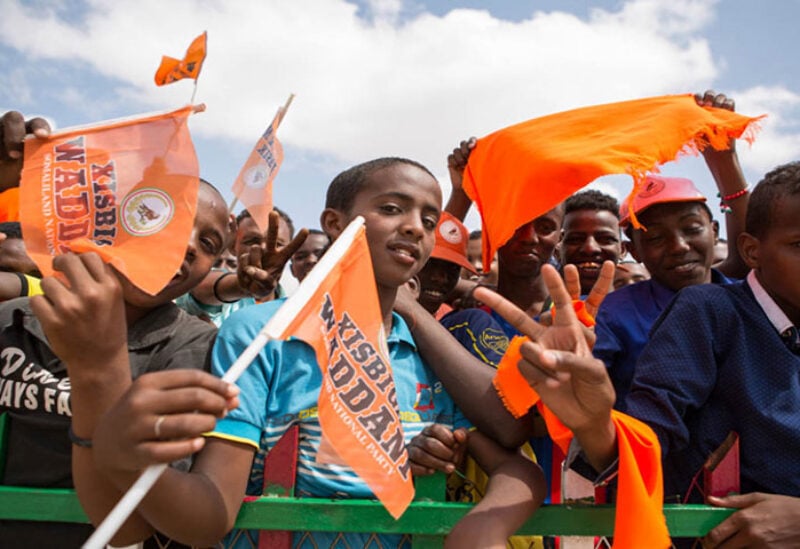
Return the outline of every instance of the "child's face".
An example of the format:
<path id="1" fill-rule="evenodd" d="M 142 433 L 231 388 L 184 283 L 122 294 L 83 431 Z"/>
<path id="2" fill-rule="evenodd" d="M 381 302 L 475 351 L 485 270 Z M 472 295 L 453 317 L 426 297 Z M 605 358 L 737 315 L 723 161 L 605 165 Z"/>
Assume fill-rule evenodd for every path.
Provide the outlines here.
<path id="1" fill-rule="evenodd" d="M 646 267 L 653 279 L 673 290 L 711 281 L 711 266 L 715 241 L 714 231 L 708 213 L 699 202 L 687 202 L 685 203 L 665 203 L 652 206 L 639 216 L 640 223 L 648 230 L 634 230 L 632 240 L 634 257 Z"/>
<path id="2" fill-rule="evenodd" d="M 618 218 L 612 213 L 606 210 L 593 210 L 588 209 L 572 211 L 565 215 L 563 226 L 561 246 L 561 254 L 562 264 L 574 264 L 578 269 L 582 293 L 588 293 L 596 282 L 603 262 L 609 260 L 616 263 L 621 255 L 621 250 Z"/>
<path id="3" fill-rule="evenodd" d="M 324 253 L 329 243 L 329 239 L 326 235 L 313 233 L 308 235 L 302 246 L 294 253 L 291 259 L 291 273 L 300 281 L 304 280 L 307 274 L 312 270 Z"/>
<path id="4" fill-rule="evenodd" d="M 563 216 L 563 209 L 559 206 L 517 229 L 511 239 L 498 250 L 499 266 L 501 273 L 509 274 L 515 277 L 528 278 L 535 278 L 539 275 L 541 268 L 551 257 L 559 239 Z"/>
<path id="5" fill-rule="evenodd" d="M 124 278 L 120 277 L 123 288 L 123 294 L 127 304 L 144 309 L 149 309 L 168 302 L 191 290 L 208 274 L 217 259 L 223 252 L 228 244 L 229 230 L 229 220 L 226 203 L 218 193 L 202 183 L 199 188 L 197 209 L 193 229 L 181 267 L 173 278 L 162 291 L 154 296 L 150 296 L 136 287 Z"/>
<path id="6" fill-rule="evenodd" d="M 800 193 L 784 197 L 773 205 L 770 227 L 766 234 L 759 240 L 755 240 L 756 244 L 755 261 L 748 260 L 748 265 L 756 270 L 760 283 L 789 318 L 796 327 L 800 325 Z M 746 258 L 754 255 L 743 253 Z"/>
<path id="7" fill-rule="evenodd" d="M 423 170 L 405 163 L 399 163 L 376 171 L 369 175 L 367 184 L 356 196 L 350 212 L 344 216 L 345 225 L 359 214 L 365 218 L 366 233 L 377 284 L 378 286 L 395 290 L 419 272 L 428 260 L 434 244 L 436 226 L 441 213 L 441 191 L 437 181 Z"/>
<path id="8" fill-rule="evenodd" d="M 458 264 L 438 258 L 430 258 L 418 275 L 420 289 L 419 302 L 428 312 L 435 313 L 455 287 L 458 281 L 461 269 Z"/>

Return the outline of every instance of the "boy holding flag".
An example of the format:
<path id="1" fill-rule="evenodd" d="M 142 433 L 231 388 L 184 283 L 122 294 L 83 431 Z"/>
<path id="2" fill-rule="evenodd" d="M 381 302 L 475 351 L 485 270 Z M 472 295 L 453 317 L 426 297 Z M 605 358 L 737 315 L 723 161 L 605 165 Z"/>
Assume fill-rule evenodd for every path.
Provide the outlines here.
<path id="1" fill-rule="evenodd" d="M 340 465 L 321 429 L 317 406 L 326 383 L 337 385 L 354 378 L 346 362 L 330 361 L 328 378 L 322 373 L 314 347 L 302 340 L 270 341 L 241 379 L 240 405 L 230 399 L 230 387 L 213 377 L 172 372 L 136 382 L 95 431 L 95 461 L 119 490 L 127 489 L 145 465 L 172 460 L 203 448 L 190 474 L 167 470 L 138 509 L 152 526 L 195 546 L 214 544 L 233 527 L 244 493 L 261 493 L 261 460 L 256 451 L 268 451 L 287 429 L 300 425 L 297 494 L 320 497 L 371 497 L 372 489 L 349 468 Z M 432 250 L 435 230 L 441 211 L 441 192 L 435 178 L 422 166 L 406 159 L 384 158 L 358 165 L 337 176 L 330 186 L 320 226 L 335 240 L 358 215 L 365 219 L 366 243 L 374 270 L 380 319 L 389 332 L 387 340 L 379 343 L 379 355 L 390 357 L 393 376 L 380 375 L 380 385 L 393 377 L 395 388 L 389 390 L 389 407 L 400 414 L 402 440 L 383 436 L 380 444 L 400 465 L 388 475 L 431 472 L 436 467 L 451 472 L 466 442 L 493 477 L 494 498 L 487 497 L 485 506 L 496 505 L 500 493 L 505 507 L 512 500 L 513 513 L 504 508 L 502 518 L 492 521 L 492 529 L 472 522 L 468 527 L 477 535 L 490 536 L 483 545 L 502 543 L 539 504 L 543 493 L 541 471 L 521 456 L 502 450 L 480 434 L 466 434 L 467 425 L 447 394 L 417 352 L 407 324 L 393 310 L 398 289 L 421 269 Z M 235 313 L 223 326 L 213 353 L 213 371 L 221 375 L 251 342 L 266 319 L 273 315 L 282 303 L 272 302 Z M 398 547 L 404 543 L 403 536 L 314 532 L 296 532 L 294 544 L 311 543 L 323 548 L 345 542 L 352 547 L 377 543 L 382 547 Z M 331 346 L 353 347 L 351 355 L 366 373 L 377 371 L 377 362 L 356 359 L 356 354 L 371 352 L 358 341 L 360 333 L 343 318 L 356 313 L 347 306 Z M 403 458 L 405 447 L 415 435 L 437 433 L 443 428 L 453 433 L 439 444 L 413 443 L 416 465 Z M 367 432 L 390 433 L 385 415 L 355 416 Z M 355 409 L 369 399 L 349 390 L 351 408 Z M 82 498 L 84 505 L 94 505 L 104 494 L 94 493 Z M 228 543 L 245 542 L 249 533 L 235 532 Z M 208 422 L 224 415 L 207 438 L 199 436 L 213 427 Z"/>

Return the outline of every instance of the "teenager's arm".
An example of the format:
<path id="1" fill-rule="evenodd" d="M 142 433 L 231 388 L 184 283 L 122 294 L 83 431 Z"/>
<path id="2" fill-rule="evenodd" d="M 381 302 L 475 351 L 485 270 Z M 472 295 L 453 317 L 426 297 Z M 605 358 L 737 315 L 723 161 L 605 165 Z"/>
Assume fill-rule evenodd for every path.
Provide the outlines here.
<path id="1" fill-rule="evenodd" d="M 532 420 L 527 417 L 517 421 L 507 412 L 496 392 L 492 383 L 496 370 L 472 355 L 407 292 L 401 287 L 394 307 L 405 319 L 412 332 L 415 341 L 424 359 L 444 385 L 447 391 L 464 414 L 481 430 L 507 448 L 517 448 L 533 433 Z"/>
<path id="2" fill-rule="evenodd" d="M 463 173 L 466 167 L 469 156 L 477 141 L 475 137 L 471 137 L 461 142 L 448 157 L 447 162 L 452 188 L 450 196 L 444 209 L 458 219 L 463 221 L 472 203 L 471 199 L 467 196 L 462 187 Z"/>
<path id="3" fill-rule="evenodd" d="M 737 242 L 739 234 L 744 231 L 746 214 L 749 198 L 749 192 L 737 194 L 748 186 L 740 166 L 735 144 L 735 140 L 731 140 L 729 150 L 717 151 L 710 146 L 703 150 L 704 159 L 715 181 L 721 197 L 735 196 L 737 197 L 726 202 L 731 211 L 724 214 L 725 218 L 728 246 L 728 254 L 726 258 L 717 268 L 727 276 L 734 278 L 743 278 L 749 270 L 738 252 Z M 733 111 L 735 107 L 734 101 L 723 94 L 717 94 L 712 90 L 708 90 L 703 94 L 696 94 L 695 98 L 700 106 L 710 106 L 727 109 Z"/>
<path id="4" fill-rule="evenodd" d="M 468 451 L 489 477 L 486 492 L 480 502 L 464 517 L 458 522 L 446 539 L 445 547 L 483 547 L 500 549 L 506 546 L 506 539 L 515 533 L 520 527 L 540 506 L 547 491 L 544 475 L 540 467 L 517 451 L 506 450 L 478 431 L 474 431 L 469 434 Z"/>

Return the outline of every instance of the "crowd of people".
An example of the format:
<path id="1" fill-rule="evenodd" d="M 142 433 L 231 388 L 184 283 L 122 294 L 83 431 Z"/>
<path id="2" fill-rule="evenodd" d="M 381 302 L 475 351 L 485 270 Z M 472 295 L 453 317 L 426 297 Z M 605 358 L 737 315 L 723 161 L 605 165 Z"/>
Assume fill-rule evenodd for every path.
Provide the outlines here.
<path id="1" fill-rule="evenodd" d="M 741 170 L 733 141 L 727 150 L 702 151 L 718 190 L 728 239 L 720 254 L 719 226 L 707 199 L 689 179 L 649 175 L 629 206 L 595 190 L 583 190 L 519 227 L 489 266 L 481 261 L 480 231 L 469 232 L 462 222 L 472 204 L 460 184 L 476 139 L 463 140 L 447 159 L 453 192 L 443 209 L 440 185 L 428 169 L 413 160 L 391 157 L 363 162 L 340 173 L 329 185 L 319 227 L 296 230 L 289 215 L 275 207 L 263 232 L 246 210 L 233 217 L 216 187 L 201 179 L 193 231 L 185 251 L 184 268 L 158 295 L 145 294 L 94 253 L 65 253 L 52 259 L 57 277 L 43 277 L 25 252 L 16 209 L 5 208 L 0 229 L 0 409 L 9 419 L 2 485 L 74 488 L 93 526 L 100 523 L 145 467 L 158 462 L 171 465 L 112 540 L 116 544 L 257 547 L 259 532 L 232 529 L 244 497 L 263 493 L 265 457 L 288 430 L 299 426 L 296 494 L 305 497 L 373 497 L 369 487 L 348 467 L 316 460 L 322 439 L 316 405 L 323 379 L 313 347 L 298 339 L 269 342 L 234 387 L 220 378 L 284 301 L 283 275 L 302 281 L 353 218 L 363 216 L 412 475 L 447 472 L 449 499 L 476 503 L 446 538 L 448 547 L 550 547 L 553 539 L 512 536 L 542 503 L 561 501 L 560 471 L 568 466 L 613 494 L 618 452 L 612 410 L 621 411 L 650 425 L 661 443 L 666 501 L 701 501 L 736 510 L 703 538 L 704 547 L 795 547 L 800 545 L 800 467 L 794 457 L 800 436 L 800 161 L 778 166 L 750 190 Z M 515 420 L 493 387 L 494 374 L 513 337 L 528 336 L 520 349 L 519 372 L 575 437 L 567 457 L 553 442 L 537 409 Z M 17 193 L 24 137 L 47 138 L 47 122 L 10 111 L 0 118 L 0 191 Z M 90 525 L 2 520 L 0 538 L 7 547 L 80 546 L 94 528 Z M 739 440 L 739 494 L 713 494 L 692 488 L 706 461 L 733 432 Z M 294 533 L 294 547 L 405 547 L 408 535 L 306 531 Z M 710 91 L 695 96 L 699 105 L 733 109 L 733 100 Z M 572 300 L 582 300 L 595 326 L 589 331 L 572 311 Z"/>

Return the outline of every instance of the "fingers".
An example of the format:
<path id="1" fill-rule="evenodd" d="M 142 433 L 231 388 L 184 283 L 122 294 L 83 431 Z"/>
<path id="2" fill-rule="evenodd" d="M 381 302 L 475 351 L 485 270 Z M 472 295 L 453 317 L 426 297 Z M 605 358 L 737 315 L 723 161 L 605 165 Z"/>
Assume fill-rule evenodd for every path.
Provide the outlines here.
<path id="1" fill-rule="evenodd" d="M 47 137 L 50 133 L 50 127 L 46 120 L 39 118 L 35 118 L 26 122 L 22 114 L 15 111 L 9 111 L 0 118 L 0 160 L 7 159 L 16 160 L 22 158 L 24 147 L 24 140 L 27 134 L 33 134 L 40 138 Z"/>
<path id="2" fill-rule="evenodd" d="M 477 142 L 476 137 L 471 137 L 467 140 L 461 141 L 458 147 L 454 149 L 452 153 L 448 157 L 448 167 L 459 171 L 463 171 L 467 164 L 470 155 Z"/>
<path id="3" fill-rule="evenodd" d="M 613 262 L 606 260 L 602 266 L 598 278 L 592 288 L 585 302 L 587 310 L 593 317 L 596 316 L 601 304 L 613 287 L 615 272 L 616 268 Z"/>
<path id="4" fill-rule="evenodd" d="M 723 497 L 709 496 L 708 501 L 713 505 L 721 507 L 734 508 L 740 509 L 754 505 L 766 499 L 765 494 L 755 492 L 754 493 L 740 494 Z"/>
<path id="5" fill-rule="evenodd" d="M 556 309 L 556 313 L 554 321 L 554 326 L 565 326 L 579 323 L 576 316 L 572 303 L 573 299 L 566 287 L 563 280 L 557 271 L 552 265 L 546 264 L 541 268 L 541 274 Z"/>
<path id="6" fill-rule="evenodd" d="M 45 119 L 36 117 L 30 120 L 25 123 L 25 129 L 28 134 L 32 134 L 38 138 L 44 138 L 49 136 L 51 131 L 50 125 Z"/>
<path id="7" fill-rule="evenodd" d="M 138 378 L 136 383 L 152 389 L 165 390 L 190 387 L 200 389 L 204 389 L 228 399 L 235 397 L 239 394 L 239 388 L 234 384 L 229 383 L 205 371 L 193 369 L 175 369 L 154 373 L 144 374 Z"/>
<path id="8" fill-rule="evenodd" d="M 281 254 L 282 263 L 284 263 L 296 253 L 305 241 L 309 233 L 308 228 L 302 228 L 297 233 L 290 243 L 280 250 Z"/>
<path id="9" fill-rule="evenodd" d="M 733 99 L 728 97 L 724 94 L 719 94 L 710 89 L 702 93 L 695 94 L 695 99 L 699 106 L 721 108 L 733 111 L 735 110 L 735 103 Z"/>
<path id="10" fill-rule="evenodd" d="M 9 111 L 0 118 L 0 129 L 2 132 L 2 143 L 0 143 L 0 159 L 10 159 L 14 160 L 22 158 L 23 150 L 23 144 L 26 133 L 24 116 L 20 113 L 15 111 Z"/>
<path id="11" fill-rule="evenodd" d="M 472 292 L 475 298 L 495 311 L 519 331 L 530 338 L 536 340 L 543 334 L 546 329 L 530 318 L 527 314 L 512 303 L 501 296 L 485 287 L 479 286 Z M 555 273 L 557 277 L 559 273 Z"/>
<path id="12" fill-rule="evenodd" d="M 418 474 L 431 474 L 436 471 L 442 471 L 446 473 L 452 473 L 456 468 L 456 462 L 464 442 L 458 443 L 453 431 L 444 425 L 434 424 L 425 427 L 422 432 L 411 441 L 408 448 L 409 458 L 416 467 Z M 456 436 L 465 438 L 465 433 Z"/>
<path id="13" fill-rule="evenodd" d="M 580 299 L 581 293 L 580 280 L 578 270 L 576 266 L 572 264 L 568 264 L 563 267 L 564 275 L 564 281 L 568 292 L 572 300 L 576 300 Z"/>
<path id="14" fill-rule="evenodd" d="M 266 249 L 272 251 L 276 250 L 277 244 L 277 240 L 280 217 L 276 211 L 272 210 L 269 214 L 268 221 L 268 227 L 266 237 Z"/>

